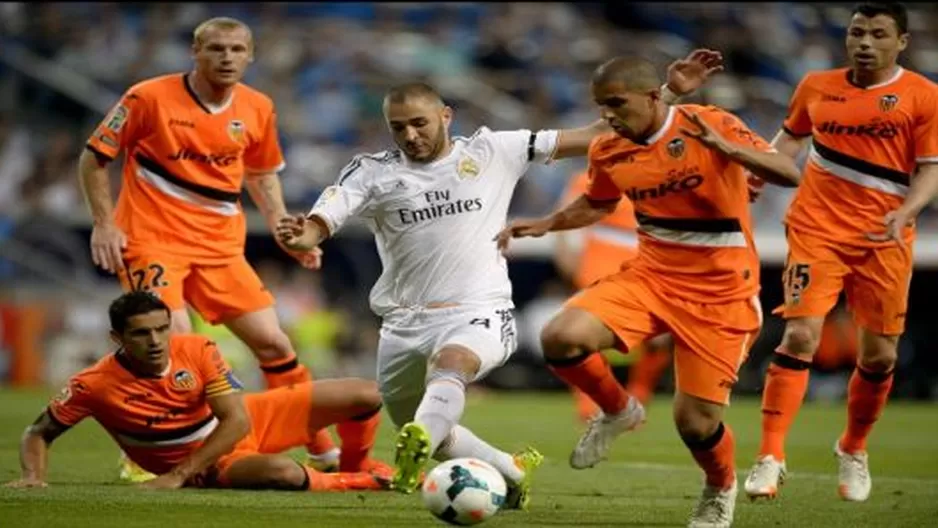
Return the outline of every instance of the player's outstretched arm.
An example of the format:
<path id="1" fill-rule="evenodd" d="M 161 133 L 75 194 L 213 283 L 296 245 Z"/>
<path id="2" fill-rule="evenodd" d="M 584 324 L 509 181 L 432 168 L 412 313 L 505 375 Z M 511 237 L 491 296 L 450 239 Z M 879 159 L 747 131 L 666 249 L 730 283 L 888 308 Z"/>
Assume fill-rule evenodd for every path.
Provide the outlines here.
<path id="1" fill-rule="evenodd" d="M 21 478 L 6 484 L 6 487 L 25 488 L 44 487 L 48 486 L 45 480 L 47 472 L 48 451 L 52 442 L 69 428 L 51 418 L 48 411 L 44 411 L 24 432 L 20 445 Z"/>
<path id="2" fill-rule="evenodd" d="M 901 207 L 888 213 L 883 219 L 885 233 L 867 233 L 866 238 L 872 241 L 880 241 L 895 240 L 901 245 L 905 244 L 902 234 L 905 227 L 912 224 L 921 211 L 938 197 L 938 164 L 920 164 L 916 173 L 913 177 L 906 197 Z"/>
<path id="3" fill-rule="evenodd" d="M 495 236 L 499 250 L 503 251 L 507 250 L 511 238 L 540 237 L 549 232 L 570 230 L 584 227 L 594 224 L 615 210 L 618 204 L 618 200 L 602 201 L 593 201 L 583 195 L 566 206 L 550 215 L 540 219 L 513 221 Z"/>
<path id="4" fill-rule="evenodd" d="M 667 82 L 660 88 L 662 100 L 670 105 L 676 103 L 679 98 L 691 94 L 701 87 L 712 75 L 723 70 L 723 58 L 720 52 L 707 49 L 697 49 L 690 53 L 686 58 L 678 60 L 669 65 Z M 581 128 L 560 130 L 556 148 L 553 159 L 583 156 L 587 154 L 590 142 L 598 135 L 611 131 L 606 122 L 600 119 L 587 126 Z"/>
<path id="5" fill-rule="evenodd" d="M 79 183 L 89 211 L 92 217 L 93 227 L 91 237 L 91 247 L 92 259 L 96 265 L 111 273 L 115 273 L 124 269 L 122 254 L 127 245 L 126 235 L 114 224 L 114 203 L 111 196 L 110 181 L 107 168 L 110 160 L 101 154 L 85 148 L 79 158 Z"/>
<path id="6" fill-rule="evenodd" d="M 760 150 L 756 148 L 757 142 L 751 140 L 745 143 L 753 146 L 744 145 L 742 141 L 730 141 L 718 132 L 714 127 L 698 114 L 680 108 L 681 112 L 695 128 L 693 129 L 681 128 L 681 133 L 720 153 L 749 170 L 753 175 L 770 183 L 785 187 L 796 187 L 800 181 L 800 173 L 792 158 L 773 150 Z M 731 118 L 731 124 L 725 126 L 727 133 L 753 138 L 754 134 L 744 127 L 736 118 Z M 768 148 L 764 141 L 760 139 L 762 145 Z M 733 125 L 733 119 L 738 122 Z"/>
<path id="7" fill-rule="evenodd" d="M 141 487 L 153 489 L 176 489 L 182 487 L 188 479 L 199 474 L 216 462 L 223 455 L 229 452 L 250 432 L 251 424 L 241 392 L 230 392 L 216 396 L 208 397 L 207 401 L 218 421 L 218 425 L 199 448 L 169 472 L 141 485 Z"/>

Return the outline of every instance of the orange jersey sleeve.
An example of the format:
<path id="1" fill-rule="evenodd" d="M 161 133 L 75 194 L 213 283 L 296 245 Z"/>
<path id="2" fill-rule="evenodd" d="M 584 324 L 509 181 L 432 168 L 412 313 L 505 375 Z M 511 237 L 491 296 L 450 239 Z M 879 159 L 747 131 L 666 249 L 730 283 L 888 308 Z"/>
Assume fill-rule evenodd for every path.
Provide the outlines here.
<path id="1" fill-rule="evenodd" d="M 71 378 L 57 396 L 52 399 L 47 409 L 53 419 L 63 425 L 71 427 L 93 414 L 92 396 L 93 392 L 92 383 L 93 376 L 86 371 L 82 371 Z"/>
<path id="2" fill-rule="evenodd" d="M 615 135 L 606 134 L 594 138 L 590 145 L 588 156 L 589 163 L 586 195 L 590 200 L 607 202 L 621 199 L 622 191 L 613 180 L 609 171 L 609 166 L 615 163 L 615 159 L 610 159 L 606 152 L 609 147 L 609 140 L 614 139 Z"/>
<path id="3" fill-rule="evenodd" d="M 246 149 L 244 155 L 245 168 L 248 175 L 278 172 L 284 168 L 285 163 L 279 140 L 277 128 L 277 115 L 272 106 L 262 130 L 257 140 L 250 144 Z"/>
<path id="4" fill-rule="evenodd" d="M 205 380 L 204 391 L 206 398 L 214 397 L 241 391 L 243 387 L 239 380 L 235 377 L 231 369 L 222 356 L 214 341 L 206 341 L 197 356 L 200 367 L 200 375 Z"/>
<path id="5" fill-rule="evenodd" d="M 921 94 L 918 114 L 915 120 L 913 131 L 914 151 L 916 163 L 938 163 L 938 90 L 931 90 Z"/>
<path id="6" fill-rule="evenodd" d="M 89 149 L 112 160 L 116 158 L 121 151 L 130 149 L 136 142 L 147 134 L 151 122 L 148 95 L 146 91 L 136 86 L 128 90 L 98 126 L 89 138 L 86 144 Z"/>
<path id="7" fill-rule="evenodd" d="M 794 137 L 803 137 L 811 135 L 812 123 L 808 107 L 813 91 L 810 86 L 809 76 L 806 76 L 798 85 L 789 103 L 787 114 L 783 124 L 783 128 L 785 132 Z"/>
<path id="8" fill-rule="evenodd" d="M 754 149 L 761 152 L 773 152 L 775 149 L 763 138 L 755 133 L 736 116 L 716 107 L 708 107 L 699 113 L 703 120 L 712 126 L 721 134 L 723 138 L 732 143 L 741 146 Z"/>

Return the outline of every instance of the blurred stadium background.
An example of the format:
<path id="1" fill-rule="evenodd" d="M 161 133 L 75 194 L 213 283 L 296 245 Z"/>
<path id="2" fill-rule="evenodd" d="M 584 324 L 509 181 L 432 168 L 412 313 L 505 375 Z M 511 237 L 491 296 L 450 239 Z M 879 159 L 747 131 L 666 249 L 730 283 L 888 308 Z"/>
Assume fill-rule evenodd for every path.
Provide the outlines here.
<path id="1" fill-rule="evenodd" d="M 76 162 L 86 136 L 126 88 L 145 77 L 189 69 L 191 31 L 200 20 L 217 15 L 237 16 L 254 28 L 258 59 L 249 71 L 247 82 L 272 96 L 279 108 L 282 141 L 289 164 L 282 176 L 287 202 L 294 211 L 306 209 L 355 152 L 382 150 L 390 143 L 379 108 L 384 89 L 395 80 L 421 78 L 438 85 L 458 113 L 453 132 L 466 135 L 483 123 L 492 128 L 547 128 L 589 123 L 595 116 L 586 88 L 590 72 L 602 59 L 633 51 L 655 60 L 662 68 L 698 45 L 722 50 L 728 69 L 689 101 L 715 104 L 736 112 L 755 130 L 770 139 L 781 123 L 789 95 L 804 72 L 843 64 L 843 34 L 851 4 L 739 3 L 521 3 L 491 4 L 398 2 L 394 3 L 94 4 L 0 3 L 0 382 L 20 386 L 54 384 L 108 351 L 105 305 L 119 292 L 117 280 L 95 270 L 88 255 L 89 221 L 77 184 Z M 325 245 L 325 269 L 320 273 L 306 273 L 277 248 L 245 197 L 245 206 L 252 218 L 247 253 L 278 300 L 281 315 L 305 361 L 320 374 L 373 377 L 377 322 L 367 309 L 367 293 L 381 269 L 369 233 L 352 227 Z M 536 332 L 570 292 L 552 267 L 549 238 L 518 245 L 510 264 L 521 331 L 521 352 L 487 382 L 501 388 L 556 388 L 558 383 L 540 364 Z M 921 217 L 907 333 L 902 342 L 895 395 L 909 398 L 938 399 L 938 309 L 938 203 Z M 763 304 L 767 312 L 781 301 L 779 273 L 786 250 L 780 221 L 792 193 L 769 188 L 753 209 L 758 224 L 757 242 L 763 255 Z M 553 208 L 567 180 L 585 167 L 581 160 L 534 168 L 515 193 L 512 215 L 539 215 Z M 938 82 L 938 9 L 934 4 L 910 4 L 911 45 L 902 62 Z M 767 357 L 780 338 L 782 321 L 771 316 L 742 373 L 738 393 L 757 393 Z M 811 389 L 811 398 L 841 398 L 851 362 L 820 364 Z M 250 354 L 218 328 L 201 328 L 215 334 L 245 378 L 258 382 Z M 849 318 L 838 318 L 830 327 L 826 345 L 849 352 L 856 346 Z M 116 163 L 112 183 L 120 183 Z"/>

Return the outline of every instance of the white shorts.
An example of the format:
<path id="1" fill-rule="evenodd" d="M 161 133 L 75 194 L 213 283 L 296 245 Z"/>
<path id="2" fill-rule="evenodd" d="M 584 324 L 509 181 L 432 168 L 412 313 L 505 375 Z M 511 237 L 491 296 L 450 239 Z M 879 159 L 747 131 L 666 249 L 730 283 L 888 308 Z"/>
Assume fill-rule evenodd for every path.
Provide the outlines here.
<path id="1" fill-rule="evenodd" d="M 416 310 L 400 309 L 384 318 L 380 333 L 377 356 L 377 379 L 384 403 L 394 422 L 399 426 L 411 420 L 424 392 L 429 358 L 446 346 L 458 345 L 473 351 L 480 361 L 480 368 L 473 381 L 480 380 L 493 370 L 503 365 L 517 349 L 516 327 L 512 307 L 506 304 L 471 306 Z"/>

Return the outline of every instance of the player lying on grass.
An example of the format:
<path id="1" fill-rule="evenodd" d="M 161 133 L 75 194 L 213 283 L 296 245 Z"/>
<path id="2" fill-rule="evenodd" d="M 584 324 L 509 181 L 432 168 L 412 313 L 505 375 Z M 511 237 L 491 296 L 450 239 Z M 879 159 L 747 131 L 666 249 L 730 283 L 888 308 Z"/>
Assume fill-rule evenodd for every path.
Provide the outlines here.
<path id="1" fill-rule="evenodd" d="M 562 380 L 588 394 L 602 409 L 571 453 L 570 465 L 577 469 L 589 468 L 606 458 L 613 439 L 645 422 L 645 408 L 619 384 L 597 350 L 615 347 L 625 351 L 663 333 L 673 335 L 676 390 L 673 409 L 677 431 L 705 475 L 705 486 L 688 525 L 692 528 L 725 528 L 732 525 L 737 486 L 734 462 L 735 438 L 722 417 L 739 369 L 763 324 L 758 296 L 760 264 L 752 238 L 747 171 L 779 185 L 796 186 L 800 176 L 793 160 L 776 152 L 732 114 L 718 108 L 693 105 L 668 106 L 661 98 L 658 76 L 653 65 L 638 58 L 616 58 L 596 69 L 591 84 L 594 100 L 614 132 L 598 137 L 589 148 L 590 181 L 586 193 L 563 209 L 543 219 L 515 221 L 497 236 L 503 249 L 513 237 L 541 236 L 549 232 L 587 227 L 614 211 L 624 194 L 632 200 L 638 221 L 639 253 L 620 271 L 579 292 L 541 331 L 542 348 L 548 365 Z"/>
<path id="2" fill-rule="evenodd" d="M 392 485 L 402 492 L 413 492 L 430 457 L 440 460 L 473 456 L 490 463 L 503 474 L 510 488 L 505 507 L 523 509 L 528 501 L 531 473 L 543 457 L 531 448 L 513 456 L 489 445 L 459 423 L 465 408 L 465 388 L 506 362 L 516 349 L 512 294 L 506 263 L 492 239 L 505 223 L 513 190 L 532 163 L 549 163 L 552 159 L 585 155 L 591 139 L 606 129 L 602 120 L 581 129 L 492 131 L 484 126 L 469 137 L 450 138 L 449 127 L 454 114 L 435 89 L 419 82 L 391 88 L 383 101 L 386 123 L 399 149 L 371 155 L 358 155 L 341 173 L 337 184 L 325 190 L 311 212 L 281 222 L 277 229 L 282 245 L 297 252 L 311 251 L 355 216 L 363 218 L 375 235 L 384 270 L 371 295 L 371 309 L 383 319 L 378 351 L 378 379 L 383 401 L 394 424 L 401 429 L 396 442 L 396 471 Z M 720 54 L 699 49 L 670 69 L 669 85 L 674 93 L 689 94 L 721 66 Z"/>
<path id="3" fill-rule="evenodd" d="M 72 377 L 64 390 L 25 432 L 20 447 L 22 477 L 10 487 L 45 487 L 50 443 L 85 418 L 91 417 L 100 423 L 133 462 L 159 477 L 140 485 L 147 488 L 211 487 L 319 491 L 385 489 L 392 473 L 389 467 L 367 458 L 374 441 L 374 428 L 368 436 L 360 434 L 382 407 L 375 383 L 357 378 L 308 382 L 245 395 L 214 343 L 199 335 L 170 334 L 171 318 L 169 307 L 150 292 L 130 292 L 114 300 L 109 309 L 112 337 L 121 348 Z M 317 430 L 336 423 L 345 462 L 372 468 L 371 472 L 321 473 L 279 453 L 308 443 Z"/>

